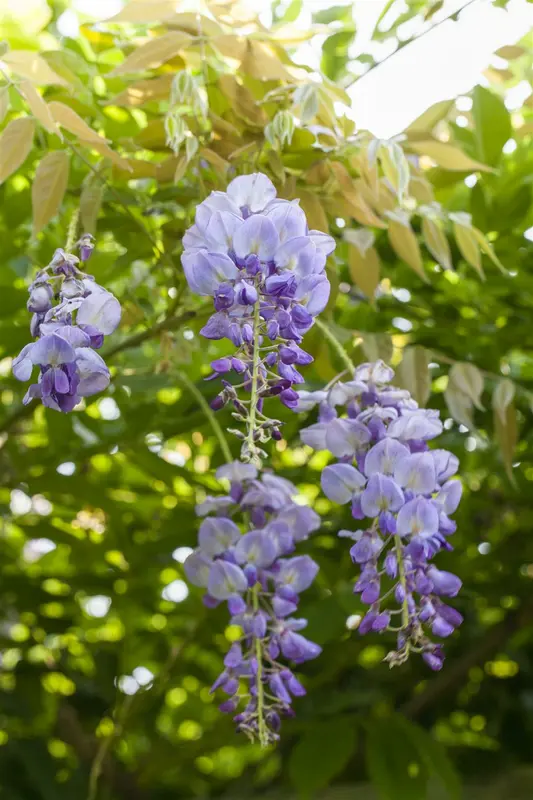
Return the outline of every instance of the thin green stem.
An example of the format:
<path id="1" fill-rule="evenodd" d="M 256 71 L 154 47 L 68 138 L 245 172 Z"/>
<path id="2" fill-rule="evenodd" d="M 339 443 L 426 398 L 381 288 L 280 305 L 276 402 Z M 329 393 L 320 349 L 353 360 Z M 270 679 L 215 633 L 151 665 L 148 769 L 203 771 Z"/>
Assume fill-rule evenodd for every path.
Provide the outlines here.
<path id="1" fill-rule="evenodd" d="M 247 433 L 245 443 L 248 456 L 251 462 L 260 467 L 261 465 L 260 460 L 257 454 L 257 448 L 255 442 L 255 429 L 257 416 L 258 386 L 260 354 L 259 349 L 260 303 L 258 299 L 254 307 L 253 326 L 253 360 L 250 403 L 250 410 L 247 422 Z"/>
<path id="2" fill-rule="evenodd" d="M 268 743 L 268 737 L 266 727 L 264 712 L 264 688 L 262 679 L 263 667 L 261 644 L 260 638 L 255 637 L 255 655 L 257 663 L 256 683 L 257 691 L 257 706 L 258 734 L 260 745 L 265 748 Z M 252 598 L 254 614 L 258 613 L 259 607 L 259 594 L 260 584 L 256 583 L 252 590 Z"/>
<path id="3" fill-rule="evenodd" d="M 117 719 L 109 735 L 105 736 L 102 740 L 91 766 L 89 777 L 89 784 L 87 800 L 96 800 L 98 792 L 98 782 L 104 766 L 105 761 L 115 739 L 121 736 L 123 727 L 127 716 L 134 701 L 135 695 L 128 695 L 125 699 L 117 715 Z"/>
<path id="4" fill-rule="evenodd" d="M 323 332 L 326 338 L 346 367 L 346 368 L 351 374 L 355 370 L 355 366 L 344 347 L 334 334 L 328 325 L 322 320 L 319 318 L 315 318 L 315 323 L 319 329 Z"/>
<path id="5" fill-rule="evenodd" d="M 230 463 L 233 459 L 228 443 L 222 428 L 219 423 L 215 414 L 202 394 L 194 383 L 189 379 L 185 373 L 178 372 L 178 380 L 188 389 L 198 402 L 210 424 L 217 439 L 226 462 Z"/>
<path id="6" fill-rule="evenodd" d="M 394 534 L 394 542 L 398 568 L 400 584 L 403 590 L 402 613 L 402 629 L 408 630 L 409 625 L 409 611 L 407 601 L 407 586 L 402 549 L 401 540 L 399 534 Z"/>

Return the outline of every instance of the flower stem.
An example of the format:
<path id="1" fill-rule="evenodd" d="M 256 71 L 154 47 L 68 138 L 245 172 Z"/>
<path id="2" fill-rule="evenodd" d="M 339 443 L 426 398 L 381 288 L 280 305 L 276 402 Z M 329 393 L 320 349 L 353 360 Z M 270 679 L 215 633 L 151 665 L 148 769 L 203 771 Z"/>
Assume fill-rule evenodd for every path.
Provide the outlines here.
<path id="1" fill-rule="evenodd" d="M 402 550 L 401 540 L 399 535 L 395 533 L 394 537 L 395 551 L 398 564 L 399 578 L 404 594 L 402 605 L 402 629 L 407 629 L 409 626 L 409 611 L 407 601 L 407 585 Z"/>
<path id="2" fill-rule="evenodd" d="M 260 362 L 259 341 L 260 309 L 260 301 L 258 299 L 254 306 L 253 325 L 253 340 L 252 373 L 250 405 L 250 409 L 247 424 L 247 433 L 244 445 L 247 459 L 260 468 L 261 462 L 257 452 L 257 448 L 255 442 L 255 434 L 258 394 L 259 362 Z"/>
<path id="3" fill-rule="evenodd" d="M 347 369 L 352 373 L 355 369 L 355 366 L 344 347 L 334 334 L 328 325 L 318 317 L 315 319 L 315 323 L 320 330 L 321 330 L 332 347 L 337 353 Z"/>
<path id="4" fill-rule="evenodd" d="M 230 463 L 233 459 L 226 437 L 214 413 L 196 385 L 191 381 L 185 373 L 179 372 L 178 379 L 191 393 L 197 400 L 201 408 L 209 422 L 218 441 L 223 455 L 227 463 Z"/>
<path id="5" fill-rule="evenodd" d="M 263 667 L 261 643 L 259 638 L 255 637 L 255 655 L 257 662 L 256 687 L 257 687 L 257 710 L 258 732 L 259 742 L 262 747 L 266 747 L 268 743 L 268 738 L 265 721 L 264 712 L 264 688 L 262 678 Z M 252 599 L 254 614 L 259 610 L 259 594 L 260 584 L 256 583 L 252 590 Z"/>

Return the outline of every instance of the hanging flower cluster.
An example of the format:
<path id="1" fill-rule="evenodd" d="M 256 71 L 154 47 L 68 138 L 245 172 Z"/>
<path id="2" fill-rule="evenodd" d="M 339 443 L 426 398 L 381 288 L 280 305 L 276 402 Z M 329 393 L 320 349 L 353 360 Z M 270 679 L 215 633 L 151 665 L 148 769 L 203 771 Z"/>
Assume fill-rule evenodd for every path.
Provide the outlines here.
<path id="1" fill-rule="evenodd" d="M 277 198 L 274 185 L 263 173 L 236 177 L 224 192 L 213 191 L 197 208 L 195 224 L 184 235 L 182 262 L 186 278 L 193 293 L 213 297 L 215 311 L 200 333 L 211 339 L 229 338 L 236 349 L 232 355 L 212 361 L 213 377 L 233 372 L 240 376 L 242 382 L 236 385 L 224 379 L 222 392 L 212 401 L 215 411 L 231 401 L 235 407 L 237 420 L 244 421 L 251 412 L 262 422 L 257 428 L 258 442 L 280 437 L 279 422 L 263 416 L 263 398 L 277 395 L 285 406 L 294 409 L 299 398 L 292 387 L 304 380 L 297 368 L 314 360 L 299 345 L 304 334 L 311 328 L 315 316 L 324 309 L 329 297 L 330 285 L 324 271 L 327 257 L 336 247 L 333 238 L 319 231 L 309 230 L 304 212 L 297 203 Z M 258 462 L 258 452 L 253 442 L 249 442 L 243 453 L 243 459 Z M 239 388 L 253 395 L 249 400 L 237 397 Z"/>
<path id="2" fill-rule="evenodd" d="M 393 631 L 397 633 L 397 648 L 385 657 L 391 666 L 405 662 L 411 652 L 419 652 L 431 669 L 440 670 L 444 657 L 442 646 L 431 641 L 426 629 L 439 637 L 448 637 L 462 621 L 462 615 L 442 599 L 456 596 L 461 586 L 459 578 L 434 566 L 430 560 L 442 549 L 451 550 L 448 538 L 457 528 L 449 516 L 458 508 L 462 490 L 461 482 L 452 479 L 458 468 L 458 459 L 444 449 L 430 449 L 428 443 L 443 431 L 438 411 L 420 409 L 408 392 L 389 385 L 394 375 L 393 370 L 380 361 L 374 364 L 363 364 L 356 368 L 353 380 L 334 383 L 328 390 L 300 393 L 298 410 L 309 410 L 319 404 L 319 421 L 301 431 L 301 440 L 315 450 L 329 450 L 339 461 L 323 470 L 321 480 L 323 490 L 327 497 L 340 504 L 350 503 L 354 519 L 368 521 L 357 531 L 340 531 L 339 536 L 354 540 L 349 554 L 361 570 L 354 589 L 369 608 L 359 626 L 359 633 Z M 394 600 L 398 608 L 390 608 L 390 600 Z"/>
<path id="3" fill-rule="evenodd" d="M 33 313 L 30 328 L 31 335 L 38 340 L 25 346 L 13 362 L 13 374 L 20 381 L 30 380 L 35 365 L 40 368 L 37 383 L 31 384 L 23 400 L 25 405 L 35 398 L 40 398 L 45 406 L 64 412 L 72 411 L 82 397 L 89 396 L 104 390 L 109 385 L 110 375 L 105 362 L 95 350 L 102 346 L 105 335 L 111 334 L 119 324 L 121 313 L 120 304 L 114 296 L 96 283 L 94 279 L 80 268 L 80 263 L 88 260 L 94 247 L 93 236 L 85 234 L 78 243 L 80 258 L 61 249 L 56 250 L 48 266 L 39 271 L 29 288 L 28 310 Z"/>
<path id="4" fill-rule="evenodd" d="M 226 601 L 232 624 L 242 627 L 242 639 L 232 645 L 224 660 L 224 669 L 213 685 L 212 691 L 221 688 L 228 697 L 220 706 L 221 711 L 233 714 L 239 730 L 265 745 L 277 738 L 282 716 L 292 716 L 292 697 L 304 695 L 305 689 L 284 661 L 300 664 L 317 656 L 322 649 L 299 633 L 308 621 L 292 616 L 297 610 L 300 593 L 311 585 L 319 568 L 308 555 L 294 556 L 295 544 L 304 540 L 320 526 L 320 518 L 311 508 L 299 506 L 292 501 L 297 489 L 288 481 L 265 471 L 260 477 L 252 464 L 234 462 L 219 468 L 216 477 L 229 479 L 231 487 L 228 496 L 208 497 L 197 509 L 197 513 L 205 518 L 200 525 L 197 549 L 186 559 L 184 567 L 190 581 L 207 590 L 203 600 L 209 608 Z"/>

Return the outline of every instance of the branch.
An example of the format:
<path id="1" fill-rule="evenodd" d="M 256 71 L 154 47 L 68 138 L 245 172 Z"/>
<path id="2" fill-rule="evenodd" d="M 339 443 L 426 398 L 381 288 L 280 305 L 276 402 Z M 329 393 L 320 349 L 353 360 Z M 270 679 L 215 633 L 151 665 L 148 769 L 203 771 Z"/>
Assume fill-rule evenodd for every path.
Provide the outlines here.
<path id="1" fill-rule="evenodd" d="M 82 762 L 90 764 L 100 749 L 98 741 L 83 730 L 76 711 L 72 706 L 65 704 L 59 708 L 57 724 L 59 734 L 62 739 L 71 745 Z M 133 775 L 123 770 L 109 755 L 104 753 L 104 757 L 100 766 L 102 776 L 118 798 L 125 800 L 147 800 L 146 796 L 137 785 Z"/>
<path id="2" fill-rule="evenodd" d="M 370 74 L 375 69 L 381 66 L 396 55 L 406 47 L 414 42 L 419 40 L 429 33 L 437 29 L 438 27 L 456 17 L 469 6 L 478 1 L 476 0 L 469 0 L 464 5 L 441 20 L 418 34 L 412 37 L 403 43 L 401 43 L 399 47 L 380 61 L 375 63 L 351 85 L 355 85 Z"/>
<path id="3" fill-rule="evenodd" d="M 484 636 L 472 648 L 450 665 L 441 673 L 429 682 L 425 690 L 412 698 L 400 708 L 401 712 L 408 717 L 417 717 L 436 702 L 459 687 L 471 668 L 483 664 L 492 654 L 496 652 L 519 630 L 524 626 L 530 625 L 533 619 L 533 599 L 516 611 L 511 613 L 500 623 L 489 629 Z"/>
<path id="4" fill-rule="evenodd" d="M 187 311 L 176 317 L 167 317 L 163 320 L 152 327 L 131 336 L 116 345 L 109 348 L 102 354 L 105 359 L 112 358 L 119 353 L 138 346 L 163 331 L 177 330 L 189 321 L 201 315 L 193 311 Z M 9 431 L 16 423 L 29 417 L 32 415 L 35 407 L 30 404 L 26 406 L 21 405 L 6 418 L 0 426 L 0 434 Z"/>

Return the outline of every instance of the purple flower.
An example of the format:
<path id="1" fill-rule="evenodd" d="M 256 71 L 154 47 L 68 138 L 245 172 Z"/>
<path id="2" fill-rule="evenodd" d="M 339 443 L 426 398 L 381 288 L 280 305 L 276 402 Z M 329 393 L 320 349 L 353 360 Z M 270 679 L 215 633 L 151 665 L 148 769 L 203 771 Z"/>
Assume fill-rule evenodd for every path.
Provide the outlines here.
<path id="1" fill-rule="evenodd" d="M 232 623 L 241 627 L 244 633 L 240 641 L 233 644 L 224 659 L 224 669 L 213 684 L 212 692 L 220 688 L 234 700 L 221 703 L 220 710 L 234 714 L 238 729 L 266 744 L 277 739 L 282 716 L 292 715 L 292 696 L 305 695 L 305 689 L 291 671 L 277 660 L 281 657 L 299 664 L 320 654 L 320 647 L 299 634 L 307 621 L 290 617 L 298 608 L 299 595 L 311 585 L 319 567 L 308 555 L 285 557 L 294 550 L 295 542 L 305 538 L 319 526 L 320 519 L 312 509 L 296 505 L 293 500 L 296 490 L 290 482 L 268 472 L 259 474 L 252 464 L 233 462 L 217 469 L 217 478 L 231 481 L 229 496 L 217 499 L 209 497 L 198 509 L 198 513 L 221 512 L 226 516 L 206 517 L 200 525 L 198 548 L 189 555 L 184 564 L 185 573 L 190 582 L 205 589 L 204 604 L 211 608 L 225 600 Z M 240 526 L 248 528 L 252 519 L 256 526 L 242 534 Z"/>
<path id="2" fill-rule="evenodd" d="M 92 349 L 102 346 L 104 336 L 113 332 L 120 322 L 121 310 L 117 299 L 78 268 L 78 258 L 59 249 L 48 266 L 39 272 L 29 289 L 28 309 L 34 312 L 29 331 L 38 340 L 25 346 L 13 362 L 13 375 L 21 381 L 30 380 L 34 366 L 40 367 L 37 382 L 30 385 L 23 400 L 25 405 L 38 397 L 47 407 L 64 412 L 72 411 L 82 398 L 103 391 L 110 383 L 110 373 L 102 358 Z M 87 234 L 78 241 L 82 260 L 87 260 L 94 246 L 93 237 Z M 53 305 L 54 297 L 58 298 L 57 304 Z"/>
<path id="3" fill-rule="evenodd" d="M 213 297 L 214 313 L 200 332 L 207 338 L 216 339 L 228 338 L 236 350 L 232 356 L 242 367 L 241 372 L 248 377 L 239 388 L 252 393 L 262 404 L 265 398 L 277 396 L 286 407 L 295 409 L 300 399 L 292 386 L 304 380 L 295 366 L 310 363 L 313 359 L 297 346 L 312 325 L 315 317 L 327 304 L 330 286 L 324 271 L 327 257 L 334 249 L 335 241 L 325 234 L 308 230 L 305 215 L 297 203 L 277 198 L 273 184 L 264 174 L 255 173 L 235 178 L 228 186 L 227 192 L 214 192 L 197 207 L 195 223 L 183 238 L 182 266 L 189 286 L 196 294 Z M 280 437 L 279 422 L 263 425 L 260 436 L 248 438 L 248 450 L 242 456 L 259 464 L 260 456 L 256 440 L 263 442 Z M 238 398 L 236 391 L 225 387 L 211 406 L 217 410 L 228 402 L 239 402 L 242 410 L 248 401 Z"/>
<path id="4" fill-rule="evenodd" d="M 362 569 L 354 587 L 363 603 L 372 606 L 359 625 L 360 634 L 390 630 L 391 611 L 385 605 L 394 601 L 399 605 L 398 649 L 389 653 L 386 659 L 391 665 L 404 663 L 411 651 L 421 652 L 431 669 L 441 669 L 444 657 L 442 648 L 432 643 L 426 630 L 439 637 L 448 637 L 462 621 L 461 613 L 443 604 L 441 597 L 456 597 L 462 584 L 457 576 L 436 568 L 430 561 L 442 549 L 450 549 L 447 539 L 455 530 L 455 523 L 447 517 L 458 508 L 462 489 L 459 480 L 447 480 L 458 471 L 458 459 L 443 449 L 431 449 L 427 443 L 441 432 L 442 424 L 436 411 L 419 409 L 407 392 L 388 385 L 393 376 L 392 370 L 382 362 L 361 365 L 354 370 L 354 381 L 336 382 L 329 391 L 300 392 L 298 409 L 309 410 L 319 404 L 319 421 L 301 431 L 302 442 L 317 450 L 326 449 L 342 461 L 324 467 L 321 478 L 322 489 L 328 498 L 340 504 L 351 502 L 353 518 L 372 520 L 366 531 L 339 531 L 339 537 L 355 540 L 350 549 L 351 560 Z"/>

